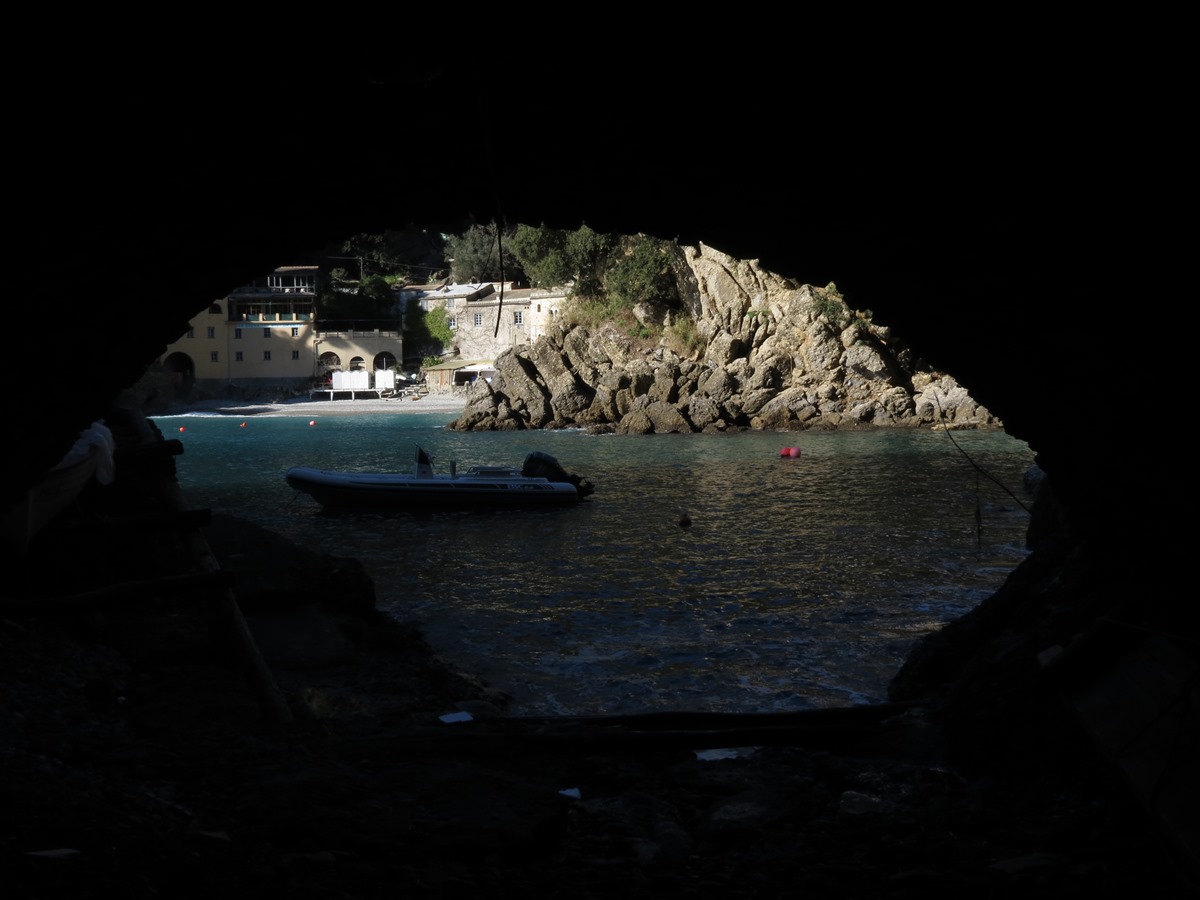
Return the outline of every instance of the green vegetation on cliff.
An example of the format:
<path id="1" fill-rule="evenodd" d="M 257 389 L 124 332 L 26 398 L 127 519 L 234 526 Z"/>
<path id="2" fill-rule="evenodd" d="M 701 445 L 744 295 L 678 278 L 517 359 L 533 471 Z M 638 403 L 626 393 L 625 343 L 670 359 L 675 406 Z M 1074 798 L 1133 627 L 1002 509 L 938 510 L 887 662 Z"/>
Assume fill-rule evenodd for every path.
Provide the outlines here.
<path id="1" fill-rule="evenodd" d="M 321 318 L 363 322 L 396 319 L 390 289 L 395 282 L 430 273 L 446 273 L 454 282 L 525 281 L 533 288 L 569 288 L 571 299 L 564 311 L 569 321 L 591 325 L 612 324 L 632 338 L 649 341 L 667 335 L 673 345 L 690 352 L 700 340 L 682 299 L 682 254 L 676 242 L 645 235 L 621 236 L 600 233 L 583 224 L 575 231 L 530 225 L 502 226 L 494 222 L 471 225 L 460 234 L 438 235 L 438 241 L 418 240 L 406 233 L 355 236 L 332 250 L 325 258 L 335 265 L 324 267 L 320 296 Z M 423 353 L 433 353 L 453 338 L 447 321 L 410 304 L 405 312 L 406 342 Z M 359 272 L 350 269 L 356 262 Z"/>
<path id="2" fill-rule="evenodd" d="M 512 239 L 512 251 L 535 287 L 572 286 L 572 303 L 567 314 L 573 321 L 593 325 L 614 323 L 633 338 L 652 339 L 661 333 L 664 315 L 646 315 L 651 310 L 678 310 L 682 306 L 676 277 L 678 249 L 674 243 L 643 235 L 620 237 L 598 233 L 584 225 L 575 231 L 554 230 L 544 225 L 537 227 L 518 225 Z"/>

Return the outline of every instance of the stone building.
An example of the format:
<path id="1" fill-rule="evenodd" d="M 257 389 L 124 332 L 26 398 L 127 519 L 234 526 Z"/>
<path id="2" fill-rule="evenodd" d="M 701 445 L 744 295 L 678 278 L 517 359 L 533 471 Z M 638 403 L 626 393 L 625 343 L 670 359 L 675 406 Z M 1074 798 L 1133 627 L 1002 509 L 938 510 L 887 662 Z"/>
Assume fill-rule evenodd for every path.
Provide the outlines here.
<path id="1" fill-rule="evenodd" d="M 485 377 L 494 372 L 492 364 L 502 352 L 516 346 L 531 344 L 546 332 L 560 312 L 561 304 L 568 295 L 569 288 L 545 289 L 516 288 L 513 282 L 483 282 L 466 284 L 448 283 L 406 286 L 397 291 L 398 302 L 403 309 L 415 298 L 423 311 L 445 308 L 450 328 L 454 335 L 452 343 L 445 348 L 441 364 L 424 368 L 430 390 L 446 390 L 465 387 L 479 377 Z"/>

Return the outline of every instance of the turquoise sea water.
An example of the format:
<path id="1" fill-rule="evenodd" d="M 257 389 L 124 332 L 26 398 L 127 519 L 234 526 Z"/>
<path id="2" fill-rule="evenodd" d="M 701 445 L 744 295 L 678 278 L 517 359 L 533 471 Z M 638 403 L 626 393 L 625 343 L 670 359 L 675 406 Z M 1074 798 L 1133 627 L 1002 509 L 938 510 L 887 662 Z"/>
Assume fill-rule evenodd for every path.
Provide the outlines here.
<path id="1" fill-rule="evenodd" d="M 240 515 L 323 552 L 362 559 L 375 581 L 378 606 L 399 618 L 419 622 L 439 655 L 513 697 L 512 714 L 594 714 L 678 709 L 733 712 L 783 711 L 884 701 L 889 681 L 918 637 L 965 613 L 994 591 L 1024 556 L 1030 498 L 1022 485 L 1034 456 L 1025 444 L 1002 433 L 889 430 L 818 433 L 745 432 L 725 435 L 589 436 L 580 431 L 459 433 L 444 429 L 454 414 L 383 413 L 357 416 L 191 414 L 155 418 L 165 436 L 183 441 L 177 476 L 191 506 Z M 418 443 L 432 453 L 437 471 L 479 463 L 520 463 L 531 449 L 545 451 L 596 486 L 595 494 L 570 509 L 472 512 L 330 514 L 286 485 L 283 472 L 292 465 L 355 470 L 409 470 Z M 801 447 L 800 459 L 780 458 L 782 447 Z"/>

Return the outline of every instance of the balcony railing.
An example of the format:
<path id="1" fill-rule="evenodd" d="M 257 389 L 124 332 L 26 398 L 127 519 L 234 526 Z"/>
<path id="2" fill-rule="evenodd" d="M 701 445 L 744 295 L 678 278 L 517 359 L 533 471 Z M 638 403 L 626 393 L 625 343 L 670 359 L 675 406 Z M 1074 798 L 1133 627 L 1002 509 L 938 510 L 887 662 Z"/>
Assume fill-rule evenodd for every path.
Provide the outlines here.
<path id="1" fill-rule="evenodd" d="M 397 330 L 354 330 L 318 331 L 314 332 L 314 336 L 321 339 L 334 338 L 370 338 L 374 337 L 395 339 L 401 337 L 401 332 Z"/>
<path id="2" fill-rule="evenodd" d="M 268 303 L 255 304 L 249 307 L 241 305 L 232 305 L 230 311 L 230 321 L 265 322 L 307 322 L 313 320 L 313 313 L 311 307 L 307 307 L 302 310 L 297 308 L 291 303 Z"/>
<path id="3" fill-rule="evenodd" d="M 315 287 L 309 286 L 294 286 L 290 287 L 255 285 L 248 285 L 235 288 L 228 296 L 235 297 L 270 296 L 285 294 L 292 294 L 311 297 L 315 295 Z"/>

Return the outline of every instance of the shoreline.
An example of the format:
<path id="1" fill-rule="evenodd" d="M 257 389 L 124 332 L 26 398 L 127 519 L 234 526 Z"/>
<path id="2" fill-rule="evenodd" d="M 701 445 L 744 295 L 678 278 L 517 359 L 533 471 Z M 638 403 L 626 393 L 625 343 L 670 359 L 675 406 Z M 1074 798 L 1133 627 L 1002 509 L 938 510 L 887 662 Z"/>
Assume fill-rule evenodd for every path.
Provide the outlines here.
<path id="1" fill-rule="evenodd" d="M 434 414 L 445 413 L 450 420 L 457 418 L 466 406 L 466 397 L 428 393 L 419 398 L 323 400 L 299 398 L 272 402 L 241 401 L 229 399 L 204 401 L 188 404 L 172 404 L 160 412 L 149 414 L 153 417 L 167 417 L 200 414 L 238 416 L 273 415 L 320 416 L 348 416 L 378 414 Z"/>

